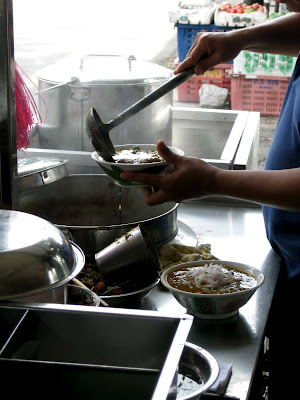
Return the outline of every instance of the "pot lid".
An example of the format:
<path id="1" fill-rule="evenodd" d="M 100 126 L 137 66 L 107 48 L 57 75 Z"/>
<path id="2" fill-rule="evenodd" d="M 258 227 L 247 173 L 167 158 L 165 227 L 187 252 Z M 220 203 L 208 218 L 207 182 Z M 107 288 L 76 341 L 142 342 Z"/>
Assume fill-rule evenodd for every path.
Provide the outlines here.
<path id="1" fill-rule="evenodd" d="M 79 273 L 84 265 L 84 256 L 82 252 L 78 247 L 67 240 L 59 229 L 49 222 L 39 217 L 22 212 L 9 210 L 0 210 L 0 300 L 19 298 L 34 295 L 61 285 L 69 281 Z"/>
<path id="2" fill-rule="evenodd" d="M 102 55 L 92 54 L 83 56 L 80 61 L 72 59 L 66 59 L 40 70 L 37 74 L 38 79 L 50 82 L 54 84 L 59 84 L 63 83 L 67 84 L 80 82 L 86 85 L 100 85 L 109 84 L 119 85 L 129 84 L 133 85 L 143 84 L 141 85 L 163 82 L 170 78 L 173 75 L 171 70 L 162 66 L 149 62 L 136 60 L 134 56 L 125 57 L 116 55 Z"/>
<path id="3" fill-rule="evenodd" d="M 52 158 L 33 157 L 31 158 L 18 159 L 18 187 L 20 192 L 34 188 L 43 185 L 51 183 L 60 179 L 68 175 L 68 170 L 66 164 L 68 160 L 63 160 Z"/>

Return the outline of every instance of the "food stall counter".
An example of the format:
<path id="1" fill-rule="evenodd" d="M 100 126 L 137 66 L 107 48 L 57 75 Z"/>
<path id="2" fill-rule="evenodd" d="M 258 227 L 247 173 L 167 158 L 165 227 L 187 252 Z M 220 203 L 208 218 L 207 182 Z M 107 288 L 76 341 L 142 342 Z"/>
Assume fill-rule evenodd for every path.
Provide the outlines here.
<path id="1" fill-rule="evenodd" d="M 201 201 L 185 202 L 180 205 L 178 211 L 178 218 L 192 228 L 197 234 L 198 244 L 207 243 L 211 245 L 211 251 L 213 255 L 221 260 L 229 260 L 249 264 L 261 270 L 265 277 L 264 283 L 257 291 L 244 307 L 240 309 L 238 314 L 229 318 L 216 320 L 195 318 L 187 341 L 194 343 L 210 352 L 219 363 L 232 364 L 232 372 L 224 395 L 242 400 L 263 398 L 261 393 L 264 389 L 264 377 L 263 364 L 268 341 L 266 334 L 267 324 L 280 267 L 280 259 L 271 248 L 266 238 L 261 207 L 250 203 L 216 198 L 215 202 L 210 199 L 205 199 Z M 172 311 L 179 314 L 186 311 L 164 287 L 158 285 L 142 303 L 141 307 L 168 313 Z"/>

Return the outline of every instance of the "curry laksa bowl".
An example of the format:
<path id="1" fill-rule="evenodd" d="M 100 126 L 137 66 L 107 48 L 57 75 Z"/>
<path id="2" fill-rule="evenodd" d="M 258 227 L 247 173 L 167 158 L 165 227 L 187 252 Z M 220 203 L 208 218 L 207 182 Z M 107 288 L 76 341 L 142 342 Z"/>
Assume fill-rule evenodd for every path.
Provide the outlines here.
<path id="1" fill-rule="evenodd" d="M 251 266 L 236 262 L 215 260 L 217 261 L 199 261 L 182 263 L 171 266 L 163 271 L 161 277 L 161 282 L 173 295 L 180 304 L 187 309 L 188 313 L 200 318 L 209 319 L 218 319 L 230 317 L 238 313 L 239 308 L 245 305 L 258 288 L 264 283 L 264 275 L 257 269 Z"/>
<path id="2" fill-rule="evenodd" d="M 147 186 L 138 182 L 129 181 L 121 178 L 120 175 L 122 172 L 129 171 L 150 173 L 157 174 L 163 174 L 168 167 L 170 165 L 158 155 L 157 149 L 155 144 L 127 144 L 123 145 L 118 145 L 114 146 L 117 154 L 113 156 L 115 162 L 108 162 L 103 160 L 101 156 L 99 156 L 97 152 L 93 152 L 91 157 L 97 162 L 105 173 L 114 180 L 117 185 L 129 187 L 143 187 Z M 174 147 L 169 147 L 175 154 L 183 155 L 184 152 Z"/>

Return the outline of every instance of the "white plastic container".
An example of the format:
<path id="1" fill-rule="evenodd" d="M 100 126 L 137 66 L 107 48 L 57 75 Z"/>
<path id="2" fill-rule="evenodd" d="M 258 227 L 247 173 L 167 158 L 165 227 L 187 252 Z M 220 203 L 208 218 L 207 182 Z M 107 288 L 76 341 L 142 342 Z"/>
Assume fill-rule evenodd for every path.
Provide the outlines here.
<path id="1" fill-rule="evenodd" d="M 214 17 L 214 21 L 215 25 L 220 26 L 243 27 L 255 25 L 262 23 L 266 21 L 268 16 L 266 7 L 264 7 L 264 12 L 260 11 L 256 11 L 249 13 L 244 13 L 240 14 L 234 13 L 230 13 L 226 11 L 221 11 L 218 6 L 215 11 Z"/>
<path id="2" fill-rule="evenodd" d="M 208 25 L 213 23 L 214 14 L 217 7 L 217 3 L 207 0 L 200 0 L 198 1 L 194 1 L 180 2 L 177 8 L 169 11 L 169 22 L 176 23 L 184 24 L 201 25 Z"/>

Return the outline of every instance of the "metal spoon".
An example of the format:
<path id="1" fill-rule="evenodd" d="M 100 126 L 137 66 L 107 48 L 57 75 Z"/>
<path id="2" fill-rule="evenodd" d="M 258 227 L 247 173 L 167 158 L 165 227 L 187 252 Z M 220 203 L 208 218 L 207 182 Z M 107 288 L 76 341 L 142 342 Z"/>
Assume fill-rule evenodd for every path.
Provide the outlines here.
<path id="1" fill-rule="evenodd" d="M 109 136 L 109 131 L 134 115 L 178 86 L 195 75 L 193 66 L 172 77 L 160 86 L 137 102 L 111 120 L 107 123 L 103 123 L 94 108 L 91 109 L 87 116 L 86 124 L 87 128 L 87 132 L 91 143 L 100 156 L 106 161 L 114 162 L 112 155 L 115 154 L 115 150 Z"/>

